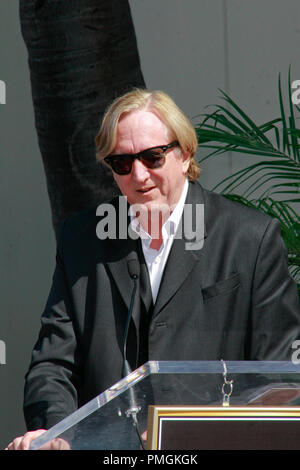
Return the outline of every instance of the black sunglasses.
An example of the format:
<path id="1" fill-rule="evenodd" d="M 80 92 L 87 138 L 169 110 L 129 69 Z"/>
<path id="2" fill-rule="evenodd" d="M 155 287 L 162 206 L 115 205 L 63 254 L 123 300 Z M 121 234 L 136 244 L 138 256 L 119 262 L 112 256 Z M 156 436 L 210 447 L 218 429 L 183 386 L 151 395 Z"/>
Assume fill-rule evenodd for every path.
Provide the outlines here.
<path id="1" fill-rule="evenodd" d="M 133 161 L 137 159 L 143 163 L 147 168 L 151 169 L 155 169 L 160 168 L 164 165 L 165 161 L 165 153 L 171 148 L 179 146 L 179 141 L 174 141 L 167 145 L 158 146 L 146 149 L 136 154 L 127 154 L 111 155 L 104 158 L 105 163 L 110 166 L 115 173 L 119 175 L 127 175 L 131 173 Z"/>

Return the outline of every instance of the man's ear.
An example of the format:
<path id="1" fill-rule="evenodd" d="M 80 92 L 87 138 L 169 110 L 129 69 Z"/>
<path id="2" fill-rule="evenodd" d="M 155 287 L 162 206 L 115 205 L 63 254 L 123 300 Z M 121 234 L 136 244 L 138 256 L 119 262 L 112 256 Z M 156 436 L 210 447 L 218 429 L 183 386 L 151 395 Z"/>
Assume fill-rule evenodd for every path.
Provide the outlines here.
<path id="1" fill-rule="evenodd" d="M 181 153 L 183 162 L 183 169 L 184 173 L 187 173 L 190 163 L 190 152 L 182 150 L 181 149 Z"/>

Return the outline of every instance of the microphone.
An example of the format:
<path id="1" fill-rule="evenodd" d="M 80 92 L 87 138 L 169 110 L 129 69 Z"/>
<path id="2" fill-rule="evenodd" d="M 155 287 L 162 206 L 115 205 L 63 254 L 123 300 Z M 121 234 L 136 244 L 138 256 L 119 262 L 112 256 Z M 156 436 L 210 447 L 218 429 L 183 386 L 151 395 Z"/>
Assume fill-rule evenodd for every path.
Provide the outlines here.
<path id="1" fill-rule="evenodd" d="M 137 258 L 132 258 L 127 261 L 127 265 L 129 274 L 132 279 L 138 279 L 140 275 L 140 266 L 139 262 Z"/>
<path id="2" fill-rule="evenodd" d="M 132 370 L 127 359 L 126 351 L 127 345 L 128 333 L 134 305 L 140 272 L 140 266 L 139 262 L 137 258 L 132 258 L 127 261 L 128 272 L 130 276 L 133 281 L 133 286 L 125 329 L 124 333 L 123 346 L 123 377 L 129 375 L 132 371 Z M 141 433 L 139 429 L 139 425 L 137 415 L 141 408 L 137 404 L 136 400 L 135 391 L 131 386 L 129 389 L 129 402 L 130 408 L 126 412 L 126 416 L 131 417 L 139 439 L 141 446 L 145 451 L 144 443 L 141 437 Z"/>

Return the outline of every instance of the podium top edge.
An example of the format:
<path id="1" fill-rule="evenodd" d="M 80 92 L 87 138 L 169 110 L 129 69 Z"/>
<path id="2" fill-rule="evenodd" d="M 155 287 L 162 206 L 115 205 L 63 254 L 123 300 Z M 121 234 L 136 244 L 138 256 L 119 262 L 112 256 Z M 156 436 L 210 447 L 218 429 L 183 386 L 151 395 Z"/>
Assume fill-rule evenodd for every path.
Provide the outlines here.
<path id="1" fill-rule="evenodd" d="M 142 366 L 144 371 L 148 370 L 150 374 L 157 373 L 223 373 L 225 364 L 228 373 L 291 373 L 289 372 L 296 373 L 300 372 L 300 362 L 296 363 L 291 361 L 226 361 L 221 360 L 219 361 L 150 361 Z"/>

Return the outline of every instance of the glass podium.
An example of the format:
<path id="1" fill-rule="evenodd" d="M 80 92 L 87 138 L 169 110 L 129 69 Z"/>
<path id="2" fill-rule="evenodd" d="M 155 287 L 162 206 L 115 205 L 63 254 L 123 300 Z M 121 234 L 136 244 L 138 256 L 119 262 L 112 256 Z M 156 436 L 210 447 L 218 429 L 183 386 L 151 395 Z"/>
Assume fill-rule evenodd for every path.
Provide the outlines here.
<path id="1" fill-rule="evenodd" d="M 148 429 L 148 440 L 150 435 L 149 422 L 149 410 L 156 406 L 163 407 L 182 407 L 187 410 L 191 407 L 200 407 L 205 410 L 224 409 L 228 410 L 255 409 L 262 407 L 273 407 L 290 411 L 295 410 L 299 415 L 293 415 L 293 422 L 297 424 L 297 432 L 300 437 L 300 372 L 300 365 L 290 362 L 267 361 L 150 361 L 145 364 L 77 410 L 30 443 L 32 450 L 38 450 L 54 438 L 61 438 L 70 450 L 138 450 L 142 448 L 134 421 L 135 415 L 141 435 Z"/>

